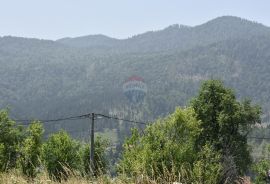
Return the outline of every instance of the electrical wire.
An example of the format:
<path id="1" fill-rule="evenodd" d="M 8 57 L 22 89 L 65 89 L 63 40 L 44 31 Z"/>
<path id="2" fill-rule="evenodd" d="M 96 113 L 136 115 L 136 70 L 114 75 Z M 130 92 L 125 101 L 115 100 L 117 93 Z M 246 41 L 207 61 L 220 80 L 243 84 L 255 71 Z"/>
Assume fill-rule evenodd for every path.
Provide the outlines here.
<path id="1" fill-rule="evenodd" d="M 147 125 L 150 124 L 145 122 L 141 122 L 130 120 L 124 119 L 113 116 L 110 116 L 102 114 L 95 114 L 96 116 L 105 117 L 103 118 L 118 120 L 127 122 L 131 123 L 140 124 Z"/>
<path id="2" fill-rule="evenodd" d="M 67 117 L 66 118 L 50 119 L 41 120 L 35 119 L 13 119 L 13 121 L 19 122 L 23 122 L 18 124 L 22 125 L 27 125 L 31 124 L 31 122 L 35 121 L 39 121 L 43 123 L 57 122 L 62 121 L 79 120 L 81 119 L 92 118 L 92 113 L 87 113 L 89 114 L 83 114 L 83 115 Z M 136 124 L 141 124 L 146 125 L 150 123 L 136 121 L 120 118 L 115 116 L 111 116 L 102 114 L 96 114 L 94 113 L 95 118 L 101 117 L 109 119 L 120 120 L 118 121 L 123 121 Z"/>
<path id="3" fill-rule="evenodd" d="M 31 124 L 31 122 L 35 121 L 39 121 L 43 123 L 57 122 L 62 121 L 77 120 L 89 118 L 92 116 L 89 112 L 89 114 L 85 114 L 77 116 L 74 116 L 63 118 L 42 120 L 34 119 L 13 119 L 13 121 L 18 122 L 23 122 L 18 124 L 22 125 L 27 125 Z"/>

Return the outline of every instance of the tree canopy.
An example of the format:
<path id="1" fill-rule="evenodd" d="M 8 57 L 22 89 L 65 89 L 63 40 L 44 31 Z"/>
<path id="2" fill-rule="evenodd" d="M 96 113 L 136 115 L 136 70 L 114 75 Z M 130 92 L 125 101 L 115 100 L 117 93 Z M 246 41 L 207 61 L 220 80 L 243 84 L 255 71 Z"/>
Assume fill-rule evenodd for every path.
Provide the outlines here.
<path id="1" fill-rule="evenodd" d="M 199 91 L 199 95 L 192 101 L 191 105 L 194 109 L 198 120 L 200 119 L 202 131 L 198 140 L 198 147 L 204 146 L 207 142 L 214 146 L 215 150 L 220 151 L 223 157 L 224 166 L 228 166 L 227 171 L 232 169 L 228 167 L 235 165 L 238 174 L 243 174 L 247 171 L 248 167 L 252 162 L 247 142 L 247 136 L 251 129 L 256 123 L 260 123 L 261 110 L 259 106 L 253 105 L 247 100 L 241 102 L 236 99 L 235 95 L 231 89 L 225 88 L 221 81 L 215 80 L 209 80 L 204 83 Z M 230 163 L 226 163 L 229 161 L 230 159 Z"/>

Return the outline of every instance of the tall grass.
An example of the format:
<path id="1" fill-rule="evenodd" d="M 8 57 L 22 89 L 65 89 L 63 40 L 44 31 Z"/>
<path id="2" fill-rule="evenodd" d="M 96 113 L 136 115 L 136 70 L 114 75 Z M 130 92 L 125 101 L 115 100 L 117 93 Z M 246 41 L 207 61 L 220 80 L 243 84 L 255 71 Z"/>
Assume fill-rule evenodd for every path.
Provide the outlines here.
<path id="1" fill-rule="evenodd" d="M 6 172 L 0 173 L 0 184 L 48 184 L 56 184 L 60 183 L 71 184 L 129 184 L 171 184 L 175 183 L 180 184 L 201 184 L 201 179 L 193 172 L 191 168 L 184 166 L 180 168 L 179 172 L 176 172 L 175 168 L 169 169 L 163 165 L 162 172 L 153 174 L 148 173 L 145 171 L 136 174 L 132 176 L 129 175 L 124 172 L 115 177 L 114 178 L 107 174 L 103 174 L 95 177 L 90 176 L 89 173 L 83 173 L 80 171 L 74 170 L 62 165 L 63 169 L 63 173 L 55 177 L 51 175 L 45 170 L 38 173 L 36 177 L 32 178 L 25 176 L 20 169 L 14 169 Z M 248 178 L 242 178 L 237 182 L 233 182 L 236 184 L 251 184 Z M 215 181 L 210 180 L 208 181 L 204 181 L 204 184 L 216 184 Z M 230 182 L 226 182 L 226 184 L 230 184 Z"/>
<path id="2" fill-rule="evenodd" d="M 172 183 L 191 184 L 186 182 L 180 182 L 172 179 L 176 176 L 165 176 L 168 178 L 162 178 L 152 179 L 145 175 L 141 175 L 136 177 L 130 178 L 124 175 L 121 175 L 116 178 L 112 178 L 106 175 L 100 176 L 94 179 L 92 179 L 80 176 L 73 173 L 69 176 L 67 180 L 62 181 L 61 183 L 68 184 L 122 184 L 165 184 L 169 183 L 174 184 Z M 55 181 L 51 179 L 50 178 L 47 172 L 42 173 L 37 176 L 36 178 L 32 179 L 27 178 L 23 176 L 20 172 L 16 171 L 11 171 L 7 173 L 0 173 L 0 183 L 3 184 L 59 184 L 60 182 Z M 240 183 L 242 184 L 251 184 L 251 183 L 248 178 L 243 178 L 243 182 Z M 196 184 L 200 184 L 198 183 L 193 183 Z"/>

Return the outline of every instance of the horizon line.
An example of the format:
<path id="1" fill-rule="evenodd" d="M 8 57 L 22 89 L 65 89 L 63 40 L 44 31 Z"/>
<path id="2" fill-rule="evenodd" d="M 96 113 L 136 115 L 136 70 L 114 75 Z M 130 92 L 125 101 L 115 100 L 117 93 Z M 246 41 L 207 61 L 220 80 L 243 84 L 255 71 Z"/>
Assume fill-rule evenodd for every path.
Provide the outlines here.
<path id="1" fill-rule="evenodd" d="M 110 39 L 113 39 L 121 41 L 121 40 L 125 40 L 138 36 L 148 33 L 152 32 L 156 32 L 161 31 L 173 26 L 179 26 L 179 28 L 184 27 L 190 28 L 194 28 L 200 26 L 201 26 L 210 22 L 218 19 L 221 18 L 229 17 L 239 19 L 264 26 L 268 28 L 270 28 L 269 26 L 263 23 L 252 20 L 245 18 L 237 16 L 231 15 L 224 15 L 222 16 L 218 16 L 202 23 L 195 25 L 186 25 L 178 23 L 172 24 L 169 25 L 163 28 L 150 30 L 151 31 L 146 31 L 142 32 L 129 36 L 122 38 L 111 36 L 102 33 L 90 34 L 81 35 L 75 36 L 71 36 L 73 37 L 66 36 L 59 38 L 55 39 L 43 38 L 26 36 L 10 35 L 0 35 L 0 38 L 8 37 L 17 38 L 33 39 L 47 41 L 57 41 L 63 39 L 70 39 L 81 38 L 91 36 L 101 36 L 106 37 Z"/>

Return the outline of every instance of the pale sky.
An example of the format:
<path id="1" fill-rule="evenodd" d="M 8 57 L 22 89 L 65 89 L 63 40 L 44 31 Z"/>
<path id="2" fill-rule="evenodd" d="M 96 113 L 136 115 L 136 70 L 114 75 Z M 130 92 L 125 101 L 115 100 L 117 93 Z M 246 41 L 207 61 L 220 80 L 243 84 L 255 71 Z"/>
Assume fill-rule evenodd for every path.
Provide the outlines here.
<path id="1" fill-rule="evenodd" d="M 197 25 L 222 15 L 231 15 L 240 17 L 255 21 L 270 26 L 270 0 L 0 0 L 0 36 L 10 35 L 15 36 L 36 38 L 49 39 L 57 39 L 65 37 L 74 37 L 93 34 L 103 34 L 111 37 L 120 38 L 126 38 L 130 36 L 148 31 L 162 29 L 172 24 Z"/>

